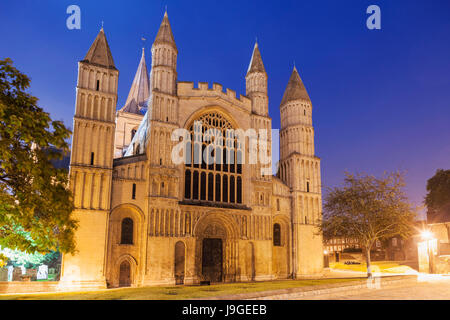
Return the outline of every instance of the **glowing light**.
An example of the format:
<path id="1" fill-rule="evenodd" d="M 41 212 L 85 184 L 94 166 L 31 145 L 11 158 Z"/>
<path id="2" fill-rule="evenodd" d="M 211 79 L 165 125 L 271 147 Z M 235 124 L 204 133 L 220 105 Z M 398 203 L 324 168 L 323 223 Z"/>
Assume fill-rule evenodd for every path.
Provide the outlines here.
<path id="1" fill-rule="evenodd" d="M 328 250 L 324 250 L 323 252 L 326 256 L 328 254 Z"/>
<path id="2" fill-rule="evenodd" d="M 433 239 L 433 235 L 432 232 L 429 231 L 429 230 L 425 230 L 421 232 L 421 235 L 422 239 L 427 240 Z"/>

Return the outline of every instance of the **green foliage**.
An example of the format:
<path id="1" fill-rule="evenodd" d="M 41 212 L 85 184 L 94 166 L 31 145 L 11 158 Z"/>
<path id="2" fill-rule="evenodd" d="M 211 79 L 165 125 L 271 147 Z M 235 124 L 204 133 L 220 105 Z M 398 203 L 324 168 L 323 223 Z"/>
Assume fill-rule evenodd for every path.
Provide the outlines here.
<path id="1" fill-rule="evenodd" d="M 427 190 L 428 192 L 425 199 L 425 203 L 427 206 L 427 219 L 429 223 L 444 222 L 450 222 L 450 170 L 439 169 L 434 176 L 427 181 Z"/>
<path id="2" fill-rule="evenodd" d="M 342 237 L 356 239 L 364 250 L 366 254 L 368 263 L 368 273 L 370 277 L 370 250 L 377 239 L 381 241 L 396 236 L 407 237 L 411 235 L 414 229 L 414 221 L 417 215 L 416 209 L 409 203 L 405 194 L 402 189 L 405 185 L 403 175 L 399 173 L 392 173 L 386 174 L 381 178 L 362 174 L 356 175 L 345 173 L 344 185 L 340 187 L 330 188 L 325 198 L 324 213 L 321 228 L 325 238 Z"/>
<path id="3" fill-rule="evenodd" d="M 68 152 L 68 145 L 66 141 L 70 136 L 71 132 L 59 121 L 52 121 L 50 115 L 37 106 L 37 98 L 30 95 L 25 91 L 30 85 L 30 79 L 15 68 L 9 58 L 0 61 L 0 246 L 32 253 L 36 252 L 43 253 L 58 249 L 64 252 L 74 252 L 75 248 L 74 239 L 74 231 L 78 225 L 71 217 L 73 206 L 72 196 L 68 186 L 68 173 L 66 169 L 57 169 L 51 162 L 61 158 L 63 153 Z"/>
<path id="4" fill-rule="evenodd" d="M 15 267 L 23 265 L 28 269 L 32 268 L 36 268 L 40 265 L 45 264 L 49 266 L 49 268 L 56 268 L 57 264 L 60 263 L 60 253 L 57 251 L 53 251 L 46 254 L 42 254 L 37 252 L 29 253 L 17 250 L 13 250 L 8 248 L 0 248 L 0 253 L 4 256 L 7 261 L 9 265 L 13 265 Z"/>

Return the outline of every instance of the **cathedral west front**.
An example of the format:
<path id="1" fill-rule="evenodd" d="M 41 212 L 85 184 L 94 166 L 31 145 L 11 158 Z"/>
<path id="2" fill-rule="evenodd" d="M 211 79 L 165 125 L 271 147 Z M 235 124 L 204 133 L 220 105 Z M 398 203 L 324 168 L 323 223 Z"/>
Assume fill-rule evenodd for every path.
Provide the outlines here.
<path id="1" fill-rule="evenodd" d="M 148 72 L 144 49 L 125 104 L 117 110 L 118 71 L 102 27 L 83 60 L 79 61 L 70 168 L 70 182 L 75 208 L 73 215 L 80 223 L 76 233 L 77 253 L 64 255 L 60 285 L 67 288 L 101 288 L 110 287 L 187 284 L 292 279 L 321 274 L 323 266 L 322 237 L 318 228 L 322 210 L 321 195 L 320 160 L 315 154 L 311 101 L 297 70 L 293 70 L 280 104 L 280 158 L 276 175 L 272 174 L 271 158 L 271 121 L 268 102 L 268 79 L 259 47 L 255 44 L 245 77 L 246 95 L 237 97 L 235 91 L 224 88 L 219 84 L 198 83 L 179 81 L 177 77 L 177 47 L 166 12 L 151 49 L 151 68 Z M 248 161 L 257 154 L 256 161 Z"/>

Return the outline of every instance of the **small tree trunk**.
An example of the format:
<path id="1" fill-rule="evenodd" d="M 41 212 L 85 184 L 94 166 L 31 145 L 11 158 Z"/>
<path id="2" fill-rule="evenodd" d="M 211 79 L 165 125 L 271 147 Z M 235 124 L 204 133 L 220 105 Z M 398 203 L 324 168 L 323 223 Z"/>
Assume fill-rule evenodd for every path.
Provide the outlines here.
<path id="1" fill-rule="evenodd" d="M 367 274 L 368 278 L 372 278 L 371 264 L 370 253 L 370 248 L 366 249 L 366 258 L 367 270 Z"/>

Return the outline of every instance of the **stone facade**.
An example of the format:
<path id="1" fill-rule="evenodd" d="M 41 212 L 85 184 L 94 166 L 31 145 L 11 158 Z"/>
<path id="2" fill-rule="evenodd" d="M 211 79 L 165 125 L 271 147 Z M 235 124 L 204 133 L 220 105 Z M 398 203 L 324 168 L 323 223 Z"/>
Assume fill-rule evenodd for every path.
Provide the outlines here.
<path id="1" fill-rule="evenodd" d="M 270 163 L 238 164 L 238 157 L 248 159 L 251 154 L 266 155 L 271 160 L 271 119 L 268 115 L 267 75 L 256 43 L 246 77 L 246 96 L 237 97 L 234 91 L 215 84 L 210 88 L 207 83 L 181 82 L 177 80 L 177 49 L 166 13 L 152 47 L 150 82 L 146 76 L 145 58 L 143 54 L 125 106 L 116 112 L 118 73 L 102 28 L 84 60 L 79 62 L 70 175 L 76 210 L 73 215 L 81 222 L 76 235 L 78 253 L 64 256 L 60 286 L 71 288 L 100 288 L 107 287 L 182 284 L 195 284 L 202 281 L 227 282 L 296 278 L 321 273 L 323 266 L 322 236 L 316 227 L 321 218 L 321 192 L 320 159 L 315 156 L 311 101 L 295 67 L 280 107 L 281 118 L 279 175 L 273 177 Z M 195 135 L 196 120 L 212 130 L 239 129 L 269 130 L 267 145 L 243 145 L 224 136 L 223 151 L 232 152 L 235 163 L 220 165 L 215 164 L 175 163 L 172 159 L 173 148 L 183 139 L 171 137 L 175 129 L 183 128 Z M 149 90 L 145 97 L 147 81 Z"/>

